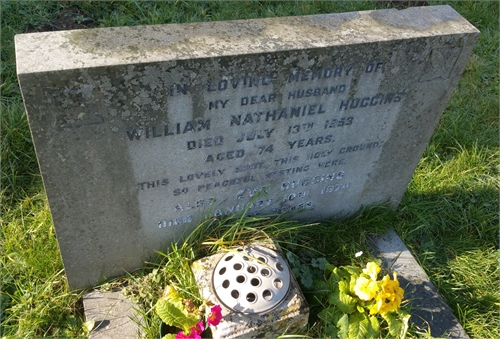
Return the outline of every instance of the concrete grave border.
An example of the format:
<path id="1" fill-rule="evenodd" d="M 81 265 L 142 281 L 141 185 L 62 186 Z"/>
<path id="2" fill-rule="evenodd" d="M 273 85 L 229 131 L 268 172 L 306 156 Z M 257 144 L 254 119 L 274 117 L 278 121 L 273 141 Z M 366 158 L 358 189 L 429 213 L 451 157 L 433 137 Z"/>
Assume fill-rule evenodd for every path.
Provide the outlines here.
<path id="1" fill-rule="evenodd" d="M 376 257 L 382 259 L 384 268 L 392 267 L 398 274 L 398 279 L 405 292 L 405 300 L 409 300 L 412 307 L 410 320 L 425 332 L 428 328 L 433 338 L 469 339 L 469 337 L 459 322 L 438 292 L 436 288 L 394 230 L 381 235 L 374 235 L 369 237 L 369 245 Z M 131 333 L 140 333 L 140 327 L 137 319 L 138 313 L 129 312 L 136 306 L 119 292 L 103 292 L 95 291 L 83 295 L 86 320 L 94 319 L 96 323 L 106 324 L 105 328 L 98 328 L 90 333 L 89 339 L 129 339 L 140 337 Z"/>

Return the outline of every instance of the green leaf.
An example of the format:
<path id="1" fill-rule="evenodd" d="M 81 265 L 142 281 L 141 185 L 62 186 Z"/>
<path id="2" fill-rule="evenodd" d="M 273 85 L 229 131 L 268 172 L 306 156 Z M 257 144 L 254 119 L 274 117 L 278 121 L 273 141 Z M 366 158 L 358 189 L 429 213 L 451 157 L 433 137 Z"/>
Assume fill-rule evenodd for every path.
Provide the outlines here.
<path id="1" fill-rule="evenodd" d="M 336 267 L 334 265 L 327 263 L 329 264 L 326 264 L 324 271 L 325 269 L 325 273 L 330 274 L 331 274 Z"/>
<path id="2" fill-rule="evenodd" d="M 362 269 L 359 268 L 355 266 L 343 266 L 344 270 L 351 276 L 355 276 L 355 278 L 360 277 L 358 276 L 362 273 Z"/>
<path id="3" fill-rule="evenodd" d="M 306 289 L 310 289 L 311 288 L 313 284 L 313 280 L 311 276 L 305 276 L 301 278 L 301 282 Z"/>
<path id="4" fill-rule="evenodd" d="M 339 280 L 343 278 L 349 278 L 350 276 L 350 274 L 348 270 L 345 269 L 347 268 L 343 266 L 336 269 L 336 273 L 340 279 Z"/>
<path id="5" fill-rule="evenodd" d="M 349 293 L 349 283 L 347 281 L 343 280 L 342 280 L 338 282 L 339 290 L 340 292 L 345 294 Z"/>
<path id="6" fill-rule="evenodd" d="M 324 294 L 330 291 L 330 289 L 328 283 L 323 280 L 315 280 L 314 283 L 314 292 L 317 293 Z"/>
<path id="7" fill-rule="evenodd" d="M 327 267 L 328 261 L 324 258 L 316 258 L 318 259 L 313 258 L 311 262 L 311 265 L 320 269 L 323 270 Z"/>
<path id="8" fill-rule="evenodd" d="M 86 321 L 83 326 L 85 331 L 87 334 L 91 332 L 94 328 L 95 324 L 95 320 L 94 319 L 90 319 Z"/>
<path id="9" fill-rule="evenodd" d="M 355 313 L 349 317 L 349 321 L 348 338 L 356 339 L 361 338 L 368 338 L 369 329 L 370 325 L 370 322 L 365 314 Z"/>
<path id="10" fill-rule="evenodd" d="M 334 267 L 328 279 L 328 283 L 332 286 L 336 285 L 341 278 L 338 273 L 338 268 L 336 267 Z M 327 266 L 328 268 L 328 265 Z"/>
<path id="11" fill-rule="evenodd" d="M 349 318 L 347 314 L 344 314 L 339 320 L 337 323 L 337 328 L 339 329 L 338 336 L 340 338 L 344 339 L 348 338 L 349 330 Z"/>
<path id="12" fill-rule="evenodd" d="M 159 299 L 155 306 L 155 310 L 156 312 L 163 322 L 171 326 L 176 327 L 182 329 L 186 332 L 192 327 L 196 325 L 199 320 L 197 317 L 191 314 L 186 314 L 172 303 L 164 299 Z"/>
<path id="13" fill-rule="evenodd" d="M 380 330 L 380 325 L 378 320 L 376 316 L 370 316 L 368 317 L 370 324 L 370 325 L 368 329 L 368 334 L 367 336 L 371 338 L 375 338 L 378 337 Z"/>
<path id="14" fill-rule="evenodd" d="M 338 307 L 340 311 L 344 313 L 349 314 L 353 313 L 356 309 L 356 306 L 357 300 L 345 293 L 343 293 L 338 290 L 336 290 L 328 295 L 328 299 L 329 303 Z"/>
<path id="15" fill-rule="evenodd" d="M 313 278 L 310 271 L 306 266 L 307 269 L 303 269 L 302 268 L 300 277 L 302 283 L 304 287 L 308 289 L 312 287 L 313 283 Z"/>
<path id="16" fill-rule="evenodd" d="M 324 337 L 332 338 L 336 338 L 340 336 L 338 334 L 339 332 L 339 331 L 337 327 L 335 325 L 331 324 L 328 324 L 324 326 Z"/>
<path id="17" fill-rule="evenodd" d="M 286 255 L 287 258 L 289 263 L 291 264 L 289 265 L 298 266 L 296 265 L 301 263 L 296 261 L 295 257 L 291 252 L 287 252 Z"/>
<path id="18" fill-rule="evenodd" d="M 399 338 L 403 339 L 406 338 L 406 335 L 409 328 L 409 322 L 411 315 L 404 312 L 400 312 L 399 315 L 400 319 L 401 317 L 402 327 L 401 332 L 399 336 Z"/>
<path id="19" fill-rule="evenodd" d="M 356 281 L 359 276 L 351 276 L 350 282 L 349 285 L 349 290 L 352 295 L 355 295 L 354 286 L 355 288 L 356 282 Z"/>
<path id="20" fill-rule="evenodd" d="M 318 313 L 318 317 L 326 323 L 330 323 L 335 324 L 339 321 L 343 314 L 337 307 L 333 306 L 324 309 L 320 312 Z"/>
<path id="21" fill-rule="evenodd" d="M 341 318 L 345 316 L 337 307 L 334 306 L 323 309 L 317 316 L 323 321 L 324 325 L 324 331 L 325 337 L 336 338 L 338 337 L 339 328 L 337 326 Z M 347 321 L 346 324 L 347 326 Z"/>
<path id="22" fill-rule="evenodd" d="M 402 328 L 402 321 L 399 320 L 396 313 L 390 312 L 382 315 L 383 319 L 387 322 L 389 330 L 390 335 L 394 337 L 398 337 L 400 333 Z"/>

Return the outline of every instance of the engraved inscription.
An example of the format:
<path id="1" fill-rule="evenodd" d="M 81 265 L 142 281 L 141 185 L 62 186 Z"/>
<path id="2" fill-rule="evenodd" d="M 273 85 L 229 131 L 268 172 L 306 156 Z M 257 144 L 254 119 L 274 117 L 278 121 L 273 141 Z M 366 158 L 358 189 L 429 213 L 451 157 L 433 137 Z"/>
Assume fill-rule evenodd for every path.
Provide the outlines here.
<path id="1" fill-rule="evenodd" d="M 236 173 L 253 170 L 265 168 L 263 165 L 264 165 L 264 162 L 262 161 L 260 162 L 258 162 L 246 164 L 241 165 L 236 167 L 235 170 Z"/>
<path id="2" fill-rule="evenodd" d="M 393 103 L 397 103 L 401 101 L 404 94 L 403 92 L 396 93 L 378 94 L 370 97 L 356 98 L 346 100 L 342 100 L 339 107 L 339 110 L 343 110 L 361 108 L 365 108 L 380 105 L 385 105 Z"/>
<path id="3" fill-rule="evenodd" d="M 225 152 L 215 154 L 215 155 L 210 154 L 206 157 L 205 162 L 206 163 L 211 163 L 219 161 L 230 160 L 234 160 L 238 159 L 243 158 L 245 154 L 245 150 L 243 149 L 239 149 L 241 150 L 233 150 Z"/>
<path id="4" fill-rule="evenodd" d="M 253 76 L 235 77 L 231 77 L 228 79 L 222 79 L 216 82 L 207 81 L 207 92 L 224 91 L 230 89 L 251 88 L 253 87 L 266 86 L 271 84 L 271 75 L 270 74 L 262 76 Z"/>
<path id="5" fill-rule="evenodd" d="M 162 220 L 158 221 L 157 225 L 160 229 L 168 227 L 177 226 L 190 223 L 193 221 L 193 215 L 188 215 L 184 216 L 179 216 L 169 219 Z"/>
<path id="6" fill-rule="evenodd" d="M 218 109 L 220 103 L 220 108 L 225 108 L 226 105 L 229 101 L 229 99 L 225 100 L 217 100 L 213 102 L 211 100 L 209 103 L 209 110 L 214 109 Z"/>
<path id="7" fill-rule="evenodd" d="M 162 126 L 147 126 L 139 128 L 133 128 L 125 130 L 127 136 L 130 141 L 139 140 L 143 137 L 143 139 L 153 138 L 176 135 L 197 132 L 210 129 L 210 119 L 205 120 L 189 121 L 184 123 L 166 124 Z"/>
<path id="8" fill-rule="evenodd" d="M 211 206 L 215 201 L 216 203 L 216 198 L 214 197 L 208 197 L 210 198 L 206 198 L 196 199 L 196 200 L 192 202 L 190 201 L 177 203 L 174 208 L 175 211 L 181 211 L 200 208 L 207 206 Z"/>
<path id="9" fill-rule="evenodd" d="M 241 106 L 244 106 L 250 104 L 250 105 L 262 103 L 274 102 L 276 98 L 276 94 L 274 93 L 270 93 L 272 94 L 265 95 L 246 97 L 242 97 L 241 100 Z"/>
<path id="10" fill-rule="evenodd" d="M 360 151 L 368 150 L 381 147 L 382 143 L 383 142 L 368 142 L 370 143 L 366 143 L 352 146 L 342 147 L 339 152 L 340 154 L 353 152 Z"/>
<path id="11" fill-rule="evenodd" d="M 314 88 L 310 88 L 291 91 L 288 92 L 288 100 L 295 99 L 299 99 L 304 98 L 321 96 L 330 95 L 336 93 L 344 93 L 346 89 L 346 85 L 337 85 L 333 86 L 318 88 L 320 87 Z"/>
<path id="12" fill-rule="evenodd" d="M 349 65 L 347 66 L 342 66 L 330 67 L 325 69 L 305 70 L 301 71 L 293 70 L 289 73 L 288 82 L 311 81 L 317 79 L 348 76 L 350 72 L 353 68 L 353 65 Z"/>
<path id="13" fill-rule="evenodd" d="M 364 74 L 372 81 L 386 72 L 388 64 L 381 59 L 361 64 L 349 64 L 327 67 L 295 68 L 276 74 L 224 75 L 208 80 L 201 85 L 201 90 L 194 87 L 173 86 L 171 90 L 180 98 L 204 91 L 208 96 L 205 102 L 195 105 L 205 110 L 204 117 L 178 122 L 130 128 L 125 131 L 127 140 L 134 141 L 170 136 L 184 138 L 181 150 L 176 144 L 174 163 L 189 157 L 191 164 L 173 176 L 179 187 L 170 187 L 171 183 L 168 179 L 138 180 L 136 187 L 143 192 L 151 192 L 161 187 L 169 187 L 162 191 L 174 202 L 170 206 L 175 217 L 157 222 L 160 229 L 194 222 L 193 216 L 201 212 L 217 217 L 245 211 L 251 215 L 309 210 L 322 205 L 324 198 L 334 199 L 351 191 L 353 179 L 347 176 L 359 177 L 359 163 L 372 161 L 383 145 L 384 134 L 380 134 L 379 126 L 384 123 L 381 117 L 391 105 L 400 105 L 406 97 L 405 90 L 382 91 L 360 82 Z M 369 135 L 357 133 L 371 129 L 375 131 Z M 363 90 L 351 91 L 352 86 L 362 86 Z M 172 179 L 172 174 L 167 170 L 163 176 Z"/>
<path id="14" fill-rule="evenodd" d="M 306 139 L 301 139 L 287 142 L 289 143 L 290 149 L 296 148 L 300 148 L 305 147 L 318 145 L 327 144 L 334 142 L 333 135 L 326 135 L 322 136 L 314 137 Z"/>
<path id="15" fill-rule="evenodd" d="M 237 142 L 249 141 L 261 139 L 270 138 L 273 131 L 274 131 L 274 127 L 273 129 L 256 130 L 252 130 L 247 132 L 243 132 L 240 138 L 236 139 L 236 143 Z"/>
<path id="16" fill-rule="evenodd" d="M 227 187 L 236 185 L 240 185 L 245 183 L 254 182 L 256 181 L 255 177 L 251 175 L 248 175 L 248 176 L 233 178 L 221 181 L 209 182 L 205 184 L 200 184 L 197 188 L 198 192 L 203 192 L 214 189 L 223 187 Z"/>
<path id="17" fill-rule="evenodd" d="M 225 170 L 226 169 L 220 169 L 216 170 L 203 172 L 198 172 L 190 174 L 185 175 L 185 176 L 181 175 L 179 180 L 181 183 L 196 180 L 203 179 L 220 176 L 224 174 Z"/>
<path id="18" fill-rule="evenodd" d="M 193 140 L 187 141 L 187 150 L 191 150 L 199 148 L 206 148 L 211 147 L 220 146 L 223 144 L 223 140 L 224 140 L 223 136 L 218 136 L 216 137 L 211 137 L 197 140 Z"/>
<path id="19" fill-rule="evenodd" d="M 139 186 L 140 190 L 155 188 L 168 185 L 169 181 L 168 179 L 160 179 L 156 180 L 143 182 L 138 183 L 137 185 Z"/>
<path id="20" fill-rule="evenodd" d="M 284 119 L 288 119 L 297 118 L 319 114 L 327 113 L 323 106 L 323 104 L 313 104 L 309 105 L 299 106 L 294 107 L 270 110 L 251 113 L 247 113 L 246 115 L 231 115 L 230 126 L 243 126 L 247 124 L 254 124 L 264 122 L 274 121 L 278 121 Z"/>
<path id="21" fill-rule="evenodd" d="M 328 120 L 325 121 L 324 128 L 326 129 L 331 128 L 348 126 L 352 125 L 353 121 L 354 121 L 354 117 L 346 117 L 348 118 L 343 118 Z"/>

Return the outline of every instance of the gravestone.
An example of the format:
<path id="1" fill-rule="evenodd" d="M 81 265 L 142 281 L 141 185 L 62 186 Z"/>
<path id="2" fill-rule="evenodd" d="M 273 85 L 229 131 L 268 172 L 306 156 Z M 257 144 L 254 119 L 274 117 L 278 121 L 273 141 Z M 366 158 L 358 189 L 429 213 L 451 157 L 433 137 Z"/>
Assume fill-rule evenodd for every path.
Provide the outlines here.
<path id="1" fill-rule="evenodd" d="M 291 219 L 313 220 L 344 217 L 369 204 L 388 203 L 396 208 L 466 64 L 479 32 L 449 6 L 427 7 L 237 21 L 108 28 L 17 35 L 15 40 L 18 75 L 39 163 L 70 287 L 79 289 L 139 267 L 150 256 L 188 234 L 203 218 L 243 213 L 258 215 L 288 213 Z"/>

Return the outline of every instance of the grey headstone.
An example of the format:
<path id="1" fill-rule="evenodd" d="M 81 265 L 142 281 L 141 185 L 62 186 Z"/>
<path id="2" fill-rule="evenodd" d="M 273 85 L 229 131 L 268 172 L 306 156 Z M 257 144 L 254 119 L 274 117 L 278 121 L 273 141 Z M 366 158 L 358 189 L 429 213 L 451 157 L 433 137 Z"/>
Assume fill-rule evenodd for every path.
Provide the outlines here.
<path id="1" fill-rule="evenodd" d="M 430 7 L 235 21 L 93 29 L 16 35 L 17 73 L 70 287 L 81 288 L 140 266 L 148 257 L 189 233 L 203 217 L 241 213 L 249 205 L 248 214 L 299 212 L 291 217 L 305 220 L 343 217 L 369 204 L 389 202 L 397 206 L 462 72 L 478 36 L 479 31 L 448 6 Z"/>

